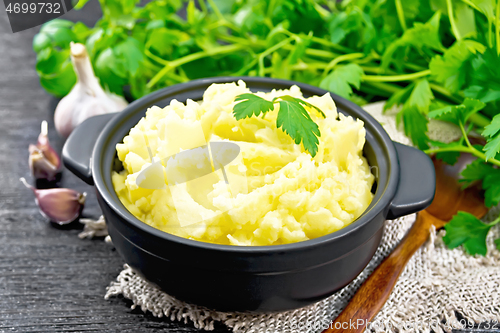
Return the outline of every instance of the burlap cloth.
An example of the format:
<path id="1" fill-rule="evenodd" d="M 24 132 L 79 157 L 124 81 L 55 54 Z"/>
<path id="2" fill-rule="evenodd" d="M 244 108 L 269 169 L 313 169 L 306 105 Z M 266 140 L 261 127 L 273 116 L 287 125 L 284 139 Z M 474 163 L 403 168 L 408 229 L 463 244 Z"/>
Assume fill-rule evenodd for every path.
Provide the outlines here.
<path id="1" fill-rule="evenodd" d="M 367 332 L 451 332 L 451 329 L 468 328 L 475 323 L 490 322 L 490 327 L 500 329 L 500 252 L 495 248 L 493 240 L 500 236 L 499 226 L 492 228 L 488 238 L 488 255 L 484 257 L 467 255 L 461 248 L 450 250 L 445 247 L 442 241 L 443 230 L 437 233 L 433 230 L 431 238 L 413 257 L 400 277 L 389 299 L 381 311 L 367 328 Z M 291 332 L 320 332 L 330 324 L 347 304 L 352 296 L 366 278 L 374 269 L 392 250 L 404 236 L 415 220 L 415 213 L 395 220 L 388 220 L 381 244 L 373 258 L 361 274 L 350 284 L 329 298 L 304 308 L 285 312 L 269 314 L 224 313 L 185 303 L 174 298 L 161 291 L 136 274 L 130 267 L 126 266 L 116 279 L 107 289 L 106 298 L 121 295 L 133 302 L 133 308 L 139 307 L 145 312 L 150 311 L 154 316 L 192 323 L 199 329 L 212 330 L 215 322 L 221 322 L 236 333 Z M 376 103 L 364 107 L 367 111 L 380 121 L 393 140 L 410 145 L 409 139 L 397 128 L 392 111 L 382 115 L 383 103 Z M 448 141 L 460 136 L 459 130 L 450 125 L 439 122 L 433 122 L 428 126 L 431 138 Z M 491 210 L 483 221 L 491 221 L 500 213 L 499 207 Z"/>

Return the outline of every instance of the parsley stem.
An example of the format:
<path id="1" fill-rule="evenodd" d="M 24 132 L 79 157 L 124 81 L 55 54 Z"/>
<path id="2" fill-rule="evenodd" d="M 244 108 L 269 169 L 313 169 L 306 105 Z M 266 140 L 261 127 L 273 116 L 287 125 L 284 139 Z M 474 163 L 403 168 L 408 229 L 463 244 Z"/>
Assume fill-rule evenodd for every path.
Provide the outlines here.
<path id="1" fill-rule="evenodd" d="M 432 154 L 446 152 L 458 152 L 469 153 L 485 161 L 485 155 L 473 147 L 472 148 L 463 146 L 459 147 L 451 147 L 433 148 L 425 150 L 423 151 L 427 154 Z M 492 159 L 488 159 L 488 162 L 497 166 L 500 166 L 500 161 L 494 158 L 490 158 Z"/>
<path id="2" fill-rule="evenodd" d="M 153 54 L 149 49 L 150 48 L 145 47 L 144 50 L 145 55 L 149 58 L 160 64 L 164 65 L 164 66 L 168 65 L 169 61 L 166 60 L 160 57 Z"/>
<path id="3" fill-rule="evenodd" d="M 207 0 L 208 2 L 215 14 L 218 18 L 218 19 L 222 21 L 226 21 L 226 20 L 220 11 L 217 6 L 213 1 L 214 0 Z"/>
<path id="4" fill-rule="evenodd" d="M 168 72 L 174 68 L 193 61 L 198 60 L 203 58 L 220 54 L 229 53 L 240 50 L 246 48 L 242 45 L 222 45 L 224 46 L 219 46 L 212 49 L 211 50 L 196 52 L 169 62 L 147 83 L 146 87 L 150 89 L 164 77 Z"/>
<path id="5" fill-rule="evenodd" d="M 465 130 L 464 126 L 460 120 L 459 125 L 461 131 L 467 145 L 470 150 L 470 153 L 477 157 L 482 159 L 493 164 L 500 166 L 500 161 L 497 160 L 493 158 L 491 159 L 487 159 L 484 153 L 483 153 L 474 147 L 470 142 L 468 138 L 468 136 Z"/>
<path id="6" fill-rule="evenodd" d="M 410 63 L 405 63 L 404 66 L 409 69 L 416 71 L 422 71 L 426 69 L 426 67 L 421 66 Z"/>
<path id="7" fill-rule="evenodd" d="M 276 4 L 276 0 L 270 0 L 268 5 L 267 12 L 267 17 L 269 18 L 273 16 L 273 12 Z"/>
<path id="8" fill-rule="evenodd" d="M 447 5 L 448 15 L 451 27 L 454 34 L 457 40 L 461 40 L 462 38 L 459 31 L 455 21 L 455 17 L 454 17 L 452 1 L 450 0 L 446 0 Z"/>
<path id="9" fill-rule="evenodd" d="M 497 1 L 496 11 L 495 20 L 495 27 L 496 43 L 497 55 L 500 55 L 500 1 Z"/>
<path id="10" fill-rule="evenodd" d="M 431 83 L 429 85 L 432 90 L 444 96 L 452 102 L 455 103 L 461 103 L 462 101 L 463 100 L 455 96 L 448 90 L 438 85 Z"/>
<path id="11" fill-rule="evenodd" d="M 310 69 L 314 70 L 318 69 L 322 69 L 324 70 L 327 65 L 326 63 L 320 62 L 304 63 L 306 62 L 300 62 L 296 64 L 291 66 L 292 70 L 310 70 Z"/>
<path id="12" fill-rule="evenodd" d="M 348 53 L 352 53 L 355 51 L 351 49 L 341 45 L 333 43 L 323 38 L 312 36 L 310 40 L 314 42 L 324 46 L 330 47 L 335 50 L 341 52 Z M 281 31 L 289 36 L 296 36 L 300 38 L 298 35 L 293 33 L 286 29 L 284 29 Z"/>
<path id="13" fill-rule="evenodd" d="M 352 53 L 355 51 L 351 49 L 341 45 L 333 43 L 329 41 L 322 38 L 317 37 L 313 36 L 311 40 L 314 42 L 324 46 L 330 47 L 335 50 L 341 52 L 348 53 Z"/>
<path id="14" fill-rule="evenodd" d="M 325 69 L 325 75 L 331 70 L 339 63 L 343 61 L 356 59 L 364 57 L 366 55 L 363 53 L 350 53 L 352 54 L 347 54 L 339 56 L 330 61 Z"/>
<path id="15" fill-rule="evenodd" d="M 206 15 L 208 14 L 207 6 L 206 5 L 205 0 L 198 0 L 199 5 L 203 13 Z"/>
<path id="16" fill-rule="evenodd" d="M 390 82 L 409 81 L 418 78 L 430 75 L 432 71 L 428 70 L 423 71 L 410 74 L 397 75 L 389 76 L 379 76 L 363 75 L 362 78 L 363 81 L 380 82 Z"/>
<path id="17" fill-rule="evenodd" d="M 407 31 L 407 27 L 404 12 L 401 0 L 395 0 L 395 4 L 398 18 L 403 31 Z"/>
<path id="18" fill-rule="evenodd" d="M 465 141 L 470 150 L 474 149 L 475 151 L 475 149 L 471 144 L 468 138 L 468 133 L 466 133 L 464 126 L 460 120 L 459 125 L 459 126 Z"/>
<path id="19" fill-rule="evenodd" d="M 468 120 L 472 123 L 478 127 L 483 128 L 490 124 L 491 122 L 492 121 L 488 118 L 479 113 L 474 113 L 476 114 L 471 115 Z"/>
<path id="20" fill-rule="evenodd" d="M 476 11 L 481 12 L 480 8 L 471 1 L 469 0 L 462 0 L 462 2 L 463 2 L 476 10 Z"/>
<path id="21" fill-rule="evenodd" d="M 486 224 L 489 226 L 493 226 L 499 223 L 500 221 L 500 217 L 499 215 L 496 219 L 489 223 Z"/>
<path id="22" fill-rule="evenodd" d="M 307 48 L 305 52 L 306 54 L 319 57 L 326 58 L 330 59 L 335 57 L 339 55 L 336 54 L 331 52 L 318 49 Z"/>
<path id="23" fill-rule="evenodd" d="M 228 42 L 236 44 L 246 45 L 247 47 L 258 48 L 262 48 L 266 47 L 266 42 L 264 41 L 259 40 L 250 36 L 249 38 L 244 38 L 231 35 L 219 34 L 216 37 L 222 41 Z"/>
<path id="24" fill-rule="evenodd" d="M 397 93 L 397 92 L 401 91 L 401 87 L 398 86 L 393 84 L 381 82 L 371 81 L 367 81 L 362 83 L 362 84 L 366 84 L 371 86 L 377 89 L 382 90 L 391 94 Z"/>
<path id="25" fill-rule="evenodd" d="M 490 17 L 488 16 L 487 15 L 488 29 L 488 43 L 490 48 L 493 48 L 493 31 L 492 26 L 493 22 L 492 22 Z"/>
<path id="26" fill-rule="evenodd" d="M 293 36 L 292 36 L 271 47 L 260 54 L 258 60 L 259 67 L 258 72 L 259 72 L 259 76 L 264 76 L 264 58 L 275 51 L 288 44 L 295 39 L 294 38 Z"/>
<path id="27" fill-rule="evenodd" d="M 449 147 L 435 148 L 431 148 L 423 151 L 427 154 L 432 154 L 446 152 L 456 152 L 471 153 L 470 148 L 463 146 L 459 146 L 461 147 Z"/>

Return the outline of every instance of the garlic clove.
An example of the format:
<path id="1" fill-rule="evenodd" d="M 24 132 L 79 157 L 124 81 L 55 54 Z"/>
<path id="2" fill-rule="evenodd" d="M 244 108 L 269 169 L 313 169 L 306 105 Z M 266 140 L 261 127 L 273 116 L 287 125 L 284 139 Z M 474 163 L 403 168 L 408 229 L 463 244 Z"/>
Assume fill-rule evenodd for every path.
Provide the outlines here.
<path id="1" fill-rule="evenodd" d="M 61 159 L 57 153 L 50 144 L 48 137 L 48 126 L 47 121 L 43 120 L 41 124 L 41 131 L 38 137 L 38 141 L 36 146 L 42 151 L 47 160 L 55 166 L 59 171 L 61 168 Z"/>
<path id="2" fill-rule="evenodd" d="M 61 171 L 48 159 L 46 157 L 40 149 L 33 145 L 30 145 L 29 148 L 30 155 L 29 156 L 29 165 L 31 172 L 33 176 L 36 180 L 45 180 L 49 182 L 56 181 Z"/>
<path id="3" fill-rule="evenodd" d="M 37 189 L 27 183 L 24 177 L 19 179 L 26 187 L 31 189 L 35 195 L 35 201 L 39 208 L 40 212 L 43 216 L 60 225 L 71 223 L 79 217 L 83 209 L 86 197 L 86 193 L 80 193 L 74 190 L 65 188 L 41 189 Z"/>
<path id="4" fill-rule="evenodd" d="M 70 46 L 71 58 L 78 80 L 68 95 L 61 99 L 56 108 L 54 119 L 56 128 L 59 134 L 63 137 L 67 138 L 74 128 L 89 117 L 123 110 L 128 104 L 124 98 L 104 91 L 95 75 L 86 49 L 83 44 L 71 42 Z"/>
<path id="5" fill-rule="evenodd" d="M 48 129 L 47 122 L 43 120 L 41 127 L 41 131 L 36 145 L 29 144 L 29 166 L 32 174 L 36 181 L 42 185 L 43 182 L 51 182 L 58 181 L 61 175 L 61 161 L 58 155 L 50 144 L 48 137 Z"/>

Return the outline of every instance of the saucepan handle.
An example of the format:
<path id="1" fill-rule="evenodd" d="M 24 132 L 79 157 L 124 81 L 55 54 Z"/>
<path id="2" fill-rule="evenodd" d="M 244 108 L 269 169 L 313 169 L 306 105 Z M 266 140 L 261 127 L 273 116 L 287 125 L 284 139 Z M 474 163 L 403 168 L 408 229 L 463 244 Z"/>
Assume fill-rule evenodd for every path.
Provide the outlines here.
<path id="1" fill-rule="evenodd" d="M 400 176 L 398 188 L 395 196 L 389 208 L 387 218 L 392 219 L 396 218 L 422 210 L 429 206 L 434 197 L 436 185 L 435 172 L 432 160 L 423 152 L 415 148 L 398 143 L 394 143 L 397 152 L 400 169 Z"/>
<path id="2" fill-rule="evenodd" d="M 93 185 L 93 182 L 91 166 L 91 159 L 95 143 L 102 130 L 105 126 L 117 113 L 111 113 L 92 117 L 87 119 L 75 128 L 70 135 L 64 145 L 62 152 L 62 157 L 64 165 L 77 176 L 88 184 Z"/>

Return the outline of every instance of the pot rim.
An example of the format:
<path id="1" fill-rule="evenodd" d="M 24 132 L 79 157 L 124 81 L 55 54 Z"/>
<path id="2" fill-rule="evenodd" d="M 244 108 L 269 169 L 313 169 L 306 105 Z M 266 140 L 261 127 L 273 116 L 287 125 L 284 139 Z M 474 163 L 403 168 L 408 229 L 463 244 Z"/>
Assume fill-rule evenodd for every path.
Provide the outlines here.
<path id="1" fill-rule="evenodd" d="M 172 242 L 200 250 L 240 254 L 254 254 L 262 255 L 280 252 L 288 252 L 314 248 L 337 240 L 355 232 L 371 221 L 382 211 L 385 216 L 397 190 L 400 172 L 397 152 L 392 141 L 387 133 L 379 122 L 359 106 L 350 101 L 331 92 L 311 85 L 289 80 L 261 77 L 229 76 L 198 79 L 164 88 L 147 95 L 133 102 L 109 121 L 99 135 L 93 150 L 91 161 L 92 176 L 97 190 L 104 201 L 120 218 L 139 230 L 167 242 Z M 155 228 L 141 221 L 126 209 L 117 196 L 112 185 L 113 193 L 109 190 L 101 171 L 101 158 L 107 142 L 110 137 L 117 129 L 123 120 L 154 105 L 150 102 L 160 101 L 166 95 L 170 96 L 191 90 L 197 87 L 207 87 L 214 83 L 230 83 L 242 80 L 249 86 L 261 83 L 288 86 L 297 85 L 302 91 L 306 90 L 314 95 L 322 95 L 330 93 L 336 104 L 343 105 L 348 114 L 363 121 L 366 132 L 372 134 L 376 140 L 373 144 L 378 144 L 386 153 L 388 157 L 387 165 L 390 169 L 389 175 L 382 194 L 378 200 L 374 203 L 375 197 L 363 214 L 350 224 L 342 229 L 326 235 L 305 241 L 279 245 L 249 246 L 224 245 L 183 238 Z M 377 193 L 382 184 L 377 184 Z"/>

